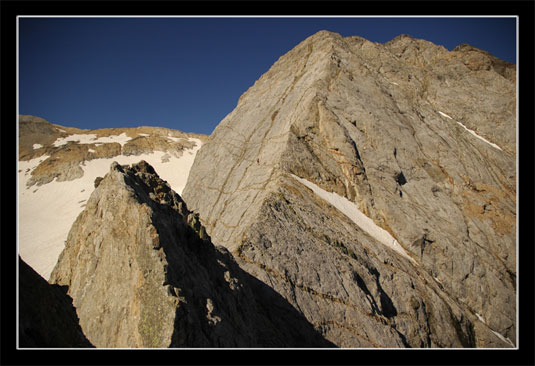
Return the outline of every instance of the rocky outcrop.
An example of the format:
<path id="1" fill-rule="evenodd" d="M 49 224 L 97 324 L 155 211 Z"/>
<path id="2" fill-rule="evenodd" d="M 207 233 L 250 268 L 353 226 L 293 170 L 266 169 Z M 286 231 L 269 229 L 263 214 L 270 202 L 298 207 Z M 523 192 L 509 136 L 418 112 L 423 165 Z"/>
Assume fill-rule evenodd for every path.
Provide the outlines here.
<path id="1" fill-rule="evenodd" d="M 57 285 L 51 285 L 19 257 L 19 347 L 24 348 L 78 348 L 93 347 L 84 335 L 80 327 L 76 311 L 72 303 L 72 298 L 66 294 L 64 287 Z"/>
<path id="2" fill-rule="evenodd" d="M 197 155 L 182 196 L 197 213 L 214 243 L 228 248 L 245 270 L 278 292 L 329 340 L 341 347 L 512 347 L 516 341 L 516 127 L 515 66 L 497 59 L 483 51 L 462 45 L 451 52 L 440 46 L 404 35 L 384 44 L 322 31 L 307 39 L 283 56 L 240 99 L 237 106 L 218 126 Z M 360 221 L 345 212 L 357 210 L 370 221 Z"/>
<path id="3" fill-rule="evenodd" d="M 153 136 L 139 136 L 129 141 L 123 146 L 123 155 L 134 155 L 138 156 L 142 154 L 150 153 L 154 151 L 164 151 L 178 158 L 182 156 L 183 150 L 195 148 L 196 144 L 186 138 L 174 138 L 174 140 L 170 140 L 167 136 L 160 136 L 157 135 Z"/>
<path id="4" fill-rule="evenodd" d="M 321 336 L 308 321 L 272 289 L 240 269 L 226 249 L 214 247 L 196 215 L 188 210 L 183 200 L 160 178 L 149 164 L 143 161 L 130 167 L 113 163 L 108 173 L 99 181 L 84 210 L 77 218 L 69 233 L 66 245 L 51 275 L 50 282 L 67 287 L 79 314 L 82 330 L 96 347 L 273 347 L 334 346 Z"/>
<path id="5" fill-rule="evenodd" d="M 179 159 L 185 150 L 190 150 L 197 146 L 193 139 L 204 141 L 207 136 L 193 133 L 186 133 L 176 130 L 158 127 L 114 128 L 87 130 L 67 127 L 50 123 L 39 117 L 24 115 L 19 115 L 19 160 L 26 161 L 41 157 L 47 157 L 31 173 L 31 177 L 28 181 L 28 186 L 48 184 L 57 178 L 57 182 L 71 181 L 82 177 L 84 173 L 83 167 L 85 163 L 94 159 L 112 158 L 119 155 L 130 156 L 139 156 L 143 154 L 150 154 L 156 151 L 163 151 Z"/>

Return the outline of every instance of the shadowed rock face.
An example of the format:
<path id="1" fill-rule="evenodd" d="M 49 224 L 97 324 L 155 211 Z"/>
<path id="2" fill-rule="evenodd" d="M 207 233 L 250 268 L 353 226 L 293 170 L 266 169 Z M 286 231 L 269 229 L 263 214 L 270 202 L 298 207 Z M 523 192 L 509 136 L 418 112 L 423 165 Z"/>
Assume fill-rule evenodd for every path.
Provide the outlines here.
<path id="1" fill-rule="evenodd" d="M 333 345 L 321 337 L 311 324 L 275 291 L 240 269 L 226 249 L 214 247 L 196 215 L 188 210 L 181 198 L 160 178 L 149 164 L 143 161 L 130 167 L 112 164 L 109 172 L 100 182 L 70 231 L 66 245 L 51 276 L 51 282 L 67 286 L 78 312 L 82 329 L 96 347 L 300 347 L 309 346 L 324 347 Z"/>
<path id="2" fill-rule="evenodd" d="M 322 31 L 302 42 L 282 57 L 241 97 L 236 108 L 219 125 L 198 153 L 182 196 L 197 213 L 214 243 L 228 248 L 245 270 L 278 292 L 329 340 L 342 347 L 509 347 L 516 342 L 516 83 L 515 66 L 497 59 L 483 51 L 463 44 L 451 52 L 440 46 L 404 35 L 384 44 Z M 412 260 L 397 253 L 344 215 L 335 205 L 324 200 L 291 175 L 308 180 L 324 190 L 346 198 L 396 240 Z"/>
<path id="3" fill-rule="evenodd" d="M 19 255 L 19 346 L 23 348 L 72 348 L 93 347 L 84 335 L 80 327 L 72 299 L 65 293 L 65 289 L 58 285 L 51 285 L 22 260 Z"/>

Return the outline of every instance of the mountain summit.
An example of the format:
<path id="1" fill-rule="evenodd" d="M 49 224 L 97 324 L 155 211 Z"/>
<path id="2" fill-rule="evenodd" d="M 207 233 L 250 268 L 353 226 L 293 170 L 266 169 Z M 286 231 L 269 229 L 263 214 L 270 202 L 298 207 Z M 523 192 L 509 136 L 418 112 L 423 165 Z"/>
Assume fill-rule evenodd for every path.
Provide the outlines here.
<path id="1" fill-rule="evenodd" d="M 283 296 L 327 339 L 340 347 L 510 347 L 516 344 L 516 68 L 474 47 L 462 45 L 452 50 L 404 35 L 384 44 L 322 31 L 306 39 L 282 57 L 241 97 L 235 109 L 225 117 L 198 152 L 182 196 L 190 208 L 198 213 L 214 243 L 229 248 L 244 269 Z"/>
<path id="2" fill-rule="evenodd" d="M 146 161 L 124 167 L 114 162 L 91 196 L 86 206 L 71 228 L 66 245 L 51 275 L 51 283 L 66 287 L 80 319 L 80 324 L 87 338 L 97 347 L 296 347 L 319 347 L 334 346 L 329 342 L 325 341 L 307 320 L 270 288 L 240 269 L 226 249 L 214 247 L 195 213 L 189 211 L 185 203 Z"/>

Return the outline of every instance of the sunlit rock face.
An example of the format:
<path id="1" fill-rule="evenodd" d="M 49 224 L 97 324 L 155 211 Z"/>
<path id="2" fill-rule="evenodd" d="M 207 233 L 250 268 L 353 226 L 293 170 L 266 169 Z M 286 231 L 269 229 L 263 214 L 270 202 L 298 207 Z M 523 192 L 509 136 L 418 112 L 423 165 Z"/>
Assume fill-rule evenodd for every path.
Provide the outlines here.
<path id="1" fill-rule="evenodd" d="M 323 31 L 303 41 L 280 59 L 242 95 L 236 107 L 220 124 L 198 152 L 182 196 L 190 208 L 198 213 L 214 243 L 229 248 L 243 268 L 279 293 L 329 340 L 341 347 L 512 347 L 516 342 L 516 67 L 466 44 L 448 52 L 444 47 L 403 35 L 383 44 Z"/>

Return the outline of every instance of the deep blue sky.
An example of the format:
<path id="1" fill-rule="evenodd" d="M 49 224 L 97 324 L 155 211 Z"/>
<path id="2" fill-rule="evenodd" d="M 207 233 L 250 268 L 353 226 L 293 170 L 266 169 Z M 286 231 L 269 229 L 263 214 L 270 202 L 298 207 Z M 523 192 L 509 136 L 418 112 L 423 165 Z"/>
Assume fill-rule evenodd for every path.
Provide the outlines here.
<path id="1" fill-rule="evenodd" d="M 450 50 L 464 42 L 485 50 L 506 61 L 516 63 L 516 18 L 19 18 L 19 113 L 43 117 L 50 122 L 78 128 L 134 127 L 142 125 L 169 127 L 184 131 L 210 134 L 220 121 L 235 107 L 240 96 L 281 56 L 309 36 L 320 30 L 329 30 L 345 36 L 358 35 L 375 42 L 386 42 L 401 34 L 408 34 L 443 46 Z"/>

